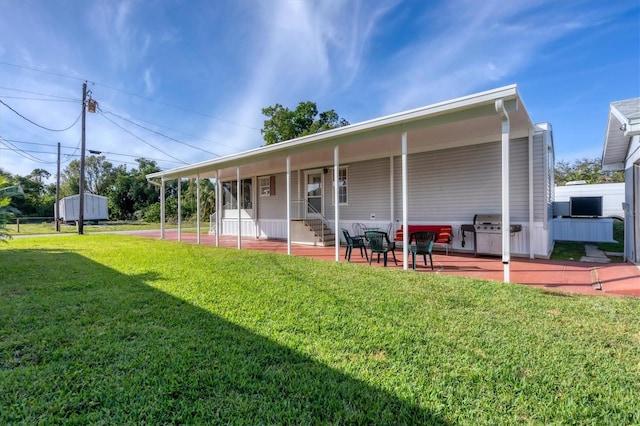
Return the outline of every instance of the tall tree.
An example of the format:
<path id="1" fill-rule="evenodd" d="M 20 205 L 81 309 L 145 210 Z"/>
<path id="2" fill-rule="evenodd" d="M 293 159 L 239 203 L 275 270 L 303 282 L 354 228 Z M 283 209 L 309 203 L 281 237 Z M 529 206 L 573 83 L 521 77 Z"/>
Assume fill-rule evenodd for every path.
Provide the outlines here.
<path id="1" fill-rule="evenodd" d="M 158 202 L 159 196 L 159 191 L 150 184 L 146 179 L 146 175 L 160 170 L 155 161 L 140 158 L 136 160 L 138 167 L 128 171 L 123 167 L 117 169 L 113 190 L 108 193 L 109 200 L 110 216 L 116 219 L 144 219 L 147 209 Z"/>
<path id="2" fill-rule="evenodd" d="M 85 187 L 87 192 L 100 195 L 107 195 L 109 190 L 113 187 L 117 174 L 111 162 L 107 161 L 105 156 L 92 156 L 86 157 L 85 168 Z M 62 173 L 61 196 L 66 196 L 78 194 L 79 190 L 80 170 L 80 160 L 72 160 Z"/>
<path id="3" fill-rule="evenodd" d="M 262 109 L 262 114 L 269 118 L 263 122 L 265 123 L 261 132 L 266 143 L 268 145 L 327 130 L 348 125 L 349 123 L 346 119 L 342 118 L 333 110 L 325 111 L 319 114 L 316 103 L 309 101 L 299 103 L 295 110 L 291 110 L 285 107 L 280 104 L 276 104 Z"/>
<path id="4" fill-rule="evenodd" d="M 621 171 L 612 172 L 608 171 L 603 171 L 601 165 L 601 160 L 597 158 L 592 159 L 584 158 L 570 163 L 563 160 L 556 163 L 554 173 L 555 185 L 562 185 L 572 181 L 584 181 L 589 184 L 607 183 L 624 182 L 624 173 Z"/>

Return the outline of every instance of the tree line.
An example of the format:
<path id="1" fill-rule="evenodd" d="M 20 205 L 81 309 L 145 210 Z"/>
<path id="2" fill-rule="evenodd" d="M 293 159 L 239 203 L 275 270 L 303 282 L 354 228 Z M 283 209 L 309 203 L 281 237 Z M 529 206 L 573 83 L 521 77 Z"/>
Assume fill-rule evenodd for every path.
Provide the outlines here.
<path id="1" fill-rule="evenodd" d="M 111 220 L 129 220 L 159 222 L 160 218 L 159 190 L 147 181 L 146 174 L 161 171 L 156 162 L 142 158 L 136 160 L 137 167 L 129 168 L 123 165 L 115 166 L 103 156 L 90 155 L 85 159 L 85 180 L 86 192 L 99 195 L 106 196 L 108 200 L 109 216 Z M 56 183 L 45 183 L 52 175 L 44 169 L 35 169 L 28 176 L 13 175 L 0 168 L 0 176 L 6 186 L 21 188 L 22 193 L 11 198 L 10 206 L 13 214 L 19 217 L 53 217 L 56 197 Z M 78 194 L 80 179 L 80 160 L 72 160 L 61 173 L 60 198 Z M 194 218 L 197 210 L 195 181 L 186 180 L 181 183 L 181 209 L 183 218 Z M 201 179 L 201 209 L 204 220 L 215 208 L 215 198 L 214 185 L 207 179 Z M 168 181 L 166 185 L 166 214 L 169 219 L 177 219 L 177 196 L 178 186 L 177 181 Z"/>

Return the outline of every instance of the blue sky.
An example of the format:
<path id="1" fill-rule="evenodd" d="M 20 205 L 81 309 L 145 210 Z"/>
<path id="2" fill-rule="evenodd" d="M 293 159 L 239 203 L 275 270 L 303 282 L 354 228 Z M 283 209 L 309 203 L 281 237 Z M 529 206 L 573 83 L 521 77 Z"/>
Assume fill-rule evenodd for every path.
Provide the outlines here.
<path id="1" fill-rule="evenodd" d="M 99 104 L 98 114 L 87 114 L 86 133 L 87 149 L 102 151 L 110 162 L 135 167 L 135 157 L 153 158 L 164 169 L 262 146 L 263 107 L 279 103 L 293 109 L 301 101 L 315 101 L 321 111 L 332 109 L 352 123 L 514 83 L 518 85 L 526 107 L 534 122 L 549 122 L 553 126 L 557 161 L 601 156 L 609 102 L 640 96 L 640 0 L 557 1 L 451 0 L 436 1 L 300 0 L 156 0 L 125 1 L 109 0 L 0 0 L 0 102 L 0 152 L 0 169 L 24 176 L 39 167 L 55 174 L 55 143 L 61 142 L 63 169 L 72 158 L 79 158 L 80 122 L 63 133 L 46 130 L 32 123 L 57 131 L 69 127 L 79 117 L 83 80 L 87 80 L 91 95 Z"/>

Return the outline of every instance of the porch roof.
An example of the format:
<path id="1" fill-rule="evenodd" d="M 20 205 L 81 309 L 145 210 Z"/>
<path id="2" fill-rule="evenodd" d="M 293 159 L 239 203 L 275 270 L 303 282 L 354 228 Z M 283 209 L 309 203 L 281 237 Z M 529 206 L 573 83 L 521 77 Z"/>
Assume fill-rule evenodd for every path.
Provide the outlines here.
<path id="1" fill-rule="evenodd" d="M 516 84 L 503 87 L 410 110 L 291 140 L 189 165 L 147 175 L 147 179 L 152 180 L 163 178 L 172 179 L 197 177 L 211 178 L 219 171 L 219 179 L 235 179 L 238 166 L 243 177 L 276 173 L 285 169 L 285 157 L 290 156 L 292 165 L 299 168 L 322 167 L 333 163 L 333 147 L 340 146 L 340 163 L 401 155 L 401 133 L 407 131 L 409 153 L 420 152 L 499 141 L 501 137 L 501 120 L 495 108 L 495 102 L 502 99 L 509 112 L 511 138 L 528 136 L 533 124 L 520 98 Z"/>
<path id="2" fill-rule="evenodd" d="M 626 100 L 614 102 L 610 104 L 609 114 L 602 158 L 602 166 L 604 170 L 623 170 L 624 168 L 629 145 L 633 136 L 640 135 L 640 98 L 635 98 Z"/>

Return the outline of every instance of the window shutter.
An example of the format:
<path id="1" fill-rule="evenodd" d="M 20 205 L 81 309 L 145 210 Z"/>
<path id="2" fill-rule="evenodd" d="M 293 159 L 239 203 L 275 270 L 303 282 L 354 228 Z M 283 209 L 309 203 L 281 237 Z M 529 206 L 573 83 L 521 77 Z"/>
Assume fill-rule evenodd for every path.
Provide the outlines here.
<path id="1" fill-rule="evenodd" d="M 270 196 L 275 196 L 276 194 L 276 187 L 275 176 L 270 176 Z"/>

